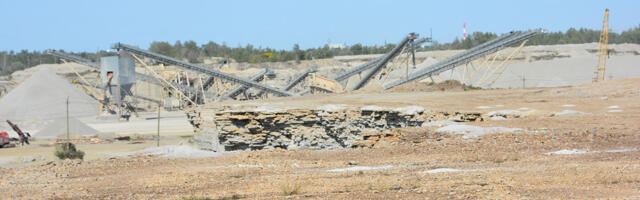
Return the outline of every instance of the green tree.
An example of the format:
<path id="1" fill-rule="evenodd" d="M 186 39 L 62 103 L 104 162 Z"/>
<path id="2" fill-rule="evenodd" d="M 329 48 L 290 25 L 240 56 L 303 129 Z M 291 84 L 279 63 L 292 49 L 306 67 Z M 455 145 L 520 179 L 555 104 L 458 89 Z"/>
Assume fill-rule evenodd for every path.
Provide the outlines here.
<path id="1" fill-rule="evenodd" d="M 153 52 L 161 54 L 166 56 L 173 57 L 177 57 L 177 53 L 176 49 L 172 45 L 167 42 L 154 42 L 156 41 L 152 42 L 149 48 L 150 51 Z"/>
<path id="2" fill-rule="evenodd" d="M 364 50 L 363 46 L 359 43 L 352 45 L 350 48 L 351 53 L 354 55 L 359 55 L 364 54 Z"/>
<path id="3" fill-rule="evenodd" d="M 302 56 L 301 51 L 299 46 L 296 42 L 293 47 L 292 50 L 295 56 L 295 59 L 296 63 L 300 63 L 300 60 L 303 59 L 303 54 Z"/>

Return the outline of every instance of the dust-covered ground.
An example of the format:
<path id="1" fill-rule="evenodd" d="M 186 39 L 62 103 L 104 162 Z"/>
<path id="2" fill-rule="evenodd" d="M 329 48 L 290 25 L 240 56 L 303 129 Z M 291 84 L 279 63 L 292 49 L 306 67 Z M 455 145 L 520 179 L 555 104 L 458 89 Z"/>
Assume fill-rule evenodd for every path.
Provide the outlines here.
<path id="1" fill-rule="evenodd" d="M 334 94 L 275 99 L 258 102 L 267 106 L 316 107 L 329 104 L 370 105 L 397 107 L 413 105 L 435 110 L 482 111 L 488 120 L 464 124 L 473 127 L 502 127 L 523 129 L 521 131 L 465 137 L 475 129 L 459 129 L 463 132 L 446 133 L 440 129 L 458 130 L 448 125 L 394 129 L 403 136 L 394 141 L 371 148 L 327 150 L 266 150 L 246 152 L 207 153 L 201 157 L 196 150 L 177 148 L 187 156 L 148 153 L 164 151 L 168 149 L 151 149 L 84 161 L 55 161 L 5 168 L 0 179 L 0 190 L 10 199 L 45 199 L 49 198 L 82 199 L 227 199 L 239 198 L 258 199 L 306 198 L 337 199 L 536 199 L 629 199 L 640 198 L 640 103 L 640 79 L 621 79 L 572 87 L 519 89 L 380 93 Z M 7 149 L 0 149 L 4 155 Z"/>

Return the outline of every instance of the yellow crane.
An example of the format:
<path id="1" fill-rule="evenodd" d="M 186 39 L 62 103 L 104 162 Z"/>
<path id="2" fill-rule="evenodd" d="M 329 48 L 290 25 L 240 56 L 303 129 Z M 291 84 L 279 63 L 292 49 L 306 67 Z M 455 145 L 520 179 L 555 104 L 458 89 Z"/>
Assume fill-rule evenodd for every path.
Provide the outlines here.
<path id="1" fill-rule="evenodd" d="M 606 9 L 604 15 L 603 23 L 599 41 L 598 58 L 597 69 L 596 75 L 593 80 L 593 82 L 596 82 L 603 81 L 605 77 L 605 69 L 606 61 L 608 54 L 608 48 L 607 50 L 608 40 L 609 18 L 609 9 Z"/>

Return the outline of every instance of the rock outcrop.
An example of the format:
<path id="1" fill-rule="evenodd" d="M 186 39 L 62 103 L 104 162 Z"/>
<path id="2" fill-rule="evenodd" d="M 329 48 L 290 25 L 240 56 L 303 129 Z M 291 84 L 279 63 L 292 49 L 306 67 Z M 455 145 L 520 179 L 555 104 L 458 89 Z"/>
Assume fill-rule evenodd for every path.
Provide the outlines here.
<path id="1" fill-rule="evenodd" d="M 228 107 L 212 112 L 206 112 L 190 113 L 197 133 L 195 139 L 201 148 L 216 151 L 252 150 L 280 148 L 285 149 L 301 148 L 310 149 L 321 149 L 371 147 L 382 141 L 392 140 L 398 137 L 398 133 L 389 130 L 395 128 L 420 126 L 425 122 L 441 120 L 470 121 L 483 120 L 480 113 L 442 112 L 426 110 L 416 106 L 392 109 L 373 106 L 358 108 L 326 109 L 294 109 L 272 110 L 255 109 L 251 110 L 232 110 Z"/>

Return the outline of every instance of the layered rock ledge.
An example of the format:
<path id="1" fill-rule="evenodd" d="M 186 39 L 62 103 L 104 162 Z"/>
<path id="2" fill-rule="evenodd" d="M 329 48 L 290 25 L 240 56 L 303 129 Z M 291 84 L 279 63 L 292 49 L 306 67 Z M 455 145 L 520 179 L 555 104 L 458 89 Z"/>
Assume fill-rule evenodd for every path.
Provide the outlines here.
<path id="1" fill-rule="evenodd" d="M 328 105 L 312 109 L 278 109 L 259 107 L 237 109 L 226 107 L 189 113 L 196 131 L 195 139 L 200 148 L 217 151 L 252 150 L 280 148 L 285 149 L 303 148 L 308 149 L 323 149 L 369 147 L 375 146 L 381 142 L 393 140 L 399 136 L 397 132 L 390 131 L 395 128 L 412 127 L 420 126 L 426 122 L 445 120 L 452 120 L 462 122 L 483 120 L 481 113 L 475 112 L 454 112 L 432 111 L 416 106 L 412 106 L 400 108 L 385 108 L 376 106 L 350 107 L 339 105 Z"/>

